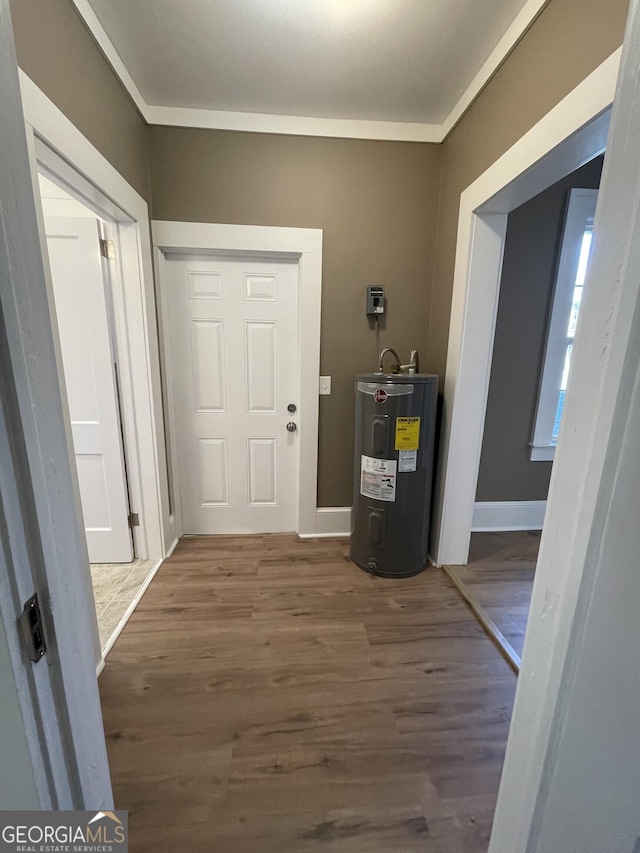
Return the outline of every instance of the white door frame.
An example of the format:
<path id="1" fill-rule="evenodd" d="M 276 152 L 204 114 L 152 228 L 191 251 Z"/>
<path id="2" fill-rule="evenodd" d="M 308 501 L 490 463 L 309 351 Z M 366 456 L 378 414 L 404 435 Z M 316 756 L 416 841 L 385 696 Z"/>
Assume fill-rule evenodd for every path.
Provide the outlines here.
<path id="1" fill-rule="evenodd" d="M 117 342 L 122 419 L 131 507 L 140 517 L 140 527 L 133 530 L 137 557 L 158 559 L 167 556 L 176 542 L 175 521 L 169 514 L 168 487 L 161 394 L 160 373 L 148 207 L 146 202 L 31 80 L 20 70 L 20 82 L 25 120 L 31 131 L 27 137 L 33 168 L 39 167 L 100 215 L 115 223 L 112 228 L 119 241 L 122 257 L 116 264 L 112 287 Z M 42 217 L 38 192 L 36 206 L 41 227 Z M 48 285 L 51 294 L 50 275 Z"/>
<path id="2" fill-rule="evenodd" d="M 621 52 L 619 48 L 461 194 L 447 360 L 444 387 L 444 400 L 439 459 L 434 498 L 433 531 L 430 554 L 436 565 L 467 563 L 488 393 L 504 244 L 508 213 L 603 151 L 605 147 Z"/>
<path id="3" fill-rule="evenodd" d="M 13 710 L 0 747 L 5 772 L 11 775 L 16 760 L 28 761 L 16 768 L 16 784 L 31 790 L 28 804 L 54 809 L 111 808 L 113 803 L 96 678 L 96 630 L 85 537 L 80 521 L 77 482 L 72 470 L 70 436 L 65 420 L 37 220 L 32 177 L 21 104 L 8 0 L 0 0 L 0 148 L 3 154 L 0 164 L 0 299 L 2 318 L 0 372 L 3 388 L 0 416 L 0 467 L 3 543 L 0 559 L 0 632 L 6 641 L 0 660 L 3 682 L 8 681 Z M 16 620 L 24 601 L 36 590 L 40 598 L 48 650 L 44 660 L 31 664 L 21 643 Z"/>
<path id="4" fill-rule="evenodd" d="M 640 489 L 640 181 L 637 161 L 640 139 L 640 1 L 632 0 L 596 213 L 592 251 L 571 366 L 571 384 L 567 394 L 551 482 L 519 679 L 489 853 L 530 853 L 572 850 L 638 851 L 638 800 L 639 726 L 637 663 L 640 653 L 640 635 L 638 631 L 640 527 L 637 522 Z"/>
<path id="5" fill-rule="evenodd" d="M 299 394 L 298 535 L 312 535 L 316 532 L 317 498 L 318 437 L 321 293 L 322 281 L 322 230 L 316 229 L 158 221 L 151 222 L 160 295 L 165 357 L 170 365 L 169 339 L 165 306 L 163 266 L 166 262 L 164 253 L 170 251 L 183 253 L 252 254 L 277 260 L 284 257 L 297 258 L 299 270 L 298 293 Z M 173 482 L 178 483 L 179 472 L 176 467 L 175 429 L 170 387 L 171 369 L 166 368 Z M 177 504 L 179 490 L 176 486 L 173 498 Z"/>

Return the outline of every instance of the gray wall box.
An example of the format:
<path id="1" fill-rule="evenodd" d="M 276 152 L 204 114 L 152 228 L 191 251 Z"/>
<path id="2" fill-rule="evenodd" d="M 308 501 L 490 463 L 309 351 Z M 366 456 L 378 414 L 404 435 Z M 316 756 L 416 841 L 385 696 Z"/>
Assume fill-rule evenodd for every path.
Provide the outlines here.
<path id="1" fill-rule="evenodd" d="M 422 570 L 427 562 L 436 419 L 438 378 L 434 375 L 398 375 L 364 374 L 355 377 L 356 413 L 355 424 L 354 497 L 352 513 L 351 558 L 362 568 L 380 576 L 399 577 L 414 575 Z"/>

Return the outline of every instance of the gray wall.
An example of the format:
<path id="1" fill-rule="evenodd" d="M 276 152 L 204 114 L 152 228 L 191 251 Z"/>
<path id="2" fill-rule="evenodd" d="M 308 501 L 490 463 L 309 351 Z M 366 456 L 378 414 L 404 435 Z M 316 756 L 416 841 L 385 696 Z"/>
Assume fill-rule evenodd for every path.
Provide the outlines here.
<path id="1" fill-rule="evenodd" d="M 440 172 L 441 145 L 297 137 L 162 127 L 150 127 L 154 219 L 322 228 L 324 232 L 321 350 L 321 373 L 332 376 L 332 395 L 320 397 L 318 506 L 349 506 L 352 500 L 353 409 L 353 373 L 375 369 L 375 339 L 365 314 L 365 287 L 370 284 L 384 284 L 389 309 L 381 333 L 381 343 L 395 346 L 406 360 L 412 347 L 426 351 L 429 301 Z"/>
<path id="2" fill-rule="evenodd" d="M 20 67 L 146 200 L 150 200 L 150 188 L 146 125 L 128 94 L 93 40 L 70 0 L 11 0 L 10 4 L 18 63 Z"/>
<path id="3" fill-rule="evenodd" d="M 427 367 L 433 372 L 443 374 L 446 362 L 460 194 L 550 110 L 622 44 L 629 0 L 550 0 L 533 24 L 444 142 L 443 147 L 442 178 L 431 305 Z"/>
<path id="4" fill-rule="evenodd" d="M 435 145 L 285 137 L 157 127 L 148 128 L 68 0 L 11 0 L 19 65 L 138 191 L 149 200 L 153 186 L 155 216 L 188 220 L 317 227 L 325 229 L 324 295 L 322 309 L 322 371 L 335 377 L 332 396 L 321 398 L 320 431 L 319 505 L 348 505 L 351 501 L 352 398 L 350 377 L 355 372 L 372 368 L 373 338 L 361 309 L 366 284 L 384 283 L 389 296 L 389 313 L 382 343 L 421 350 L 423 368 L 444 375 L 460 192 L 601 62 L 622 43 L 628 0 L 551 0 L 442 146 Z M 151 145 L 152 180 L 149 176 L 148 137 Z"/>
<path id="5" fill-rule="evenodd" d="M 476 497 L 476 501 L 546 500 L 552 466 L 551 462 L 529 461 L 529 448 L 534 420 L 560 241 L 569 189 L 574 187 L 599 188 L 603 159 L 599 157 L 510 213 L 508 221 L 487 408 Z"/>

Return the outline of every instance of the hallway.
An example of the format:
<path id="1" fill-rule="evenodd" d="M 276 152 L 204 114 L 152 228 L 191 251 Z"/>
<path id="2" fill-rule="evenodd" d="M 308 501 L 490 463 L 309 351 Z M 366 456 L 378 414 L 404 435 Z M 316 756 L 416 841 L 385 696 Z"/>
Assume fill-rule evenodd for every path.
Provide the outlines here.
<path id="1" fill-rule="evenodd" d="M 360 853 L 483 853 L 487 849 L 516 679 L 445 575 L 433 567 L 417 577 L 397 581 L 370 577 L 350 563 L 345 540 L 300 541 L 293 535 L 183 539 L 170 559 L 161 568 L 111 652 L 99 682 L 116 805 L 130 811 L 131 853 L 264 851 L 302 853 L 319 849 Z"/>

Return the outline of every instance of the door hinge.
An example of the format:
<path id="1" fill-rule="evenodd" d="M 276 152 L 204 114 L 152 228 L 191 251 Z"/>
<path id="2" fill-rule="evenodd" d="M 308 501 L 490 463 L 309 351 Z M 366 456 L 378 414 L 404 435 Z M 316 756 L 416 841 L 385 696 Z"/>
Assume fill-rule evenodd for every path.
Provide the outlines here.
<path id="1" fill-rule="evenodd" d="M 23 612 L 18 620 L 23 640 L 29 659 L 34 663 L 39 661 L 46 653 L 47 649 L 44 637 L 44 632 L 41 612 L 38 597 L 36 592 L 24 605 Z"/>
<path id="2" fill-rule="evenodd" d="M 104 258 L 109 259 L 115 259 L 115 250 L 113 241 L 100 238 L 100 248 L 101 254 Z"/>
<path id="3" fill-rule="evenodd" d="M 128 523 L 130 528 L 136 527 L 140 526 L 139 515 L 138 513 L 130 513 L 128 517 Z"/>

